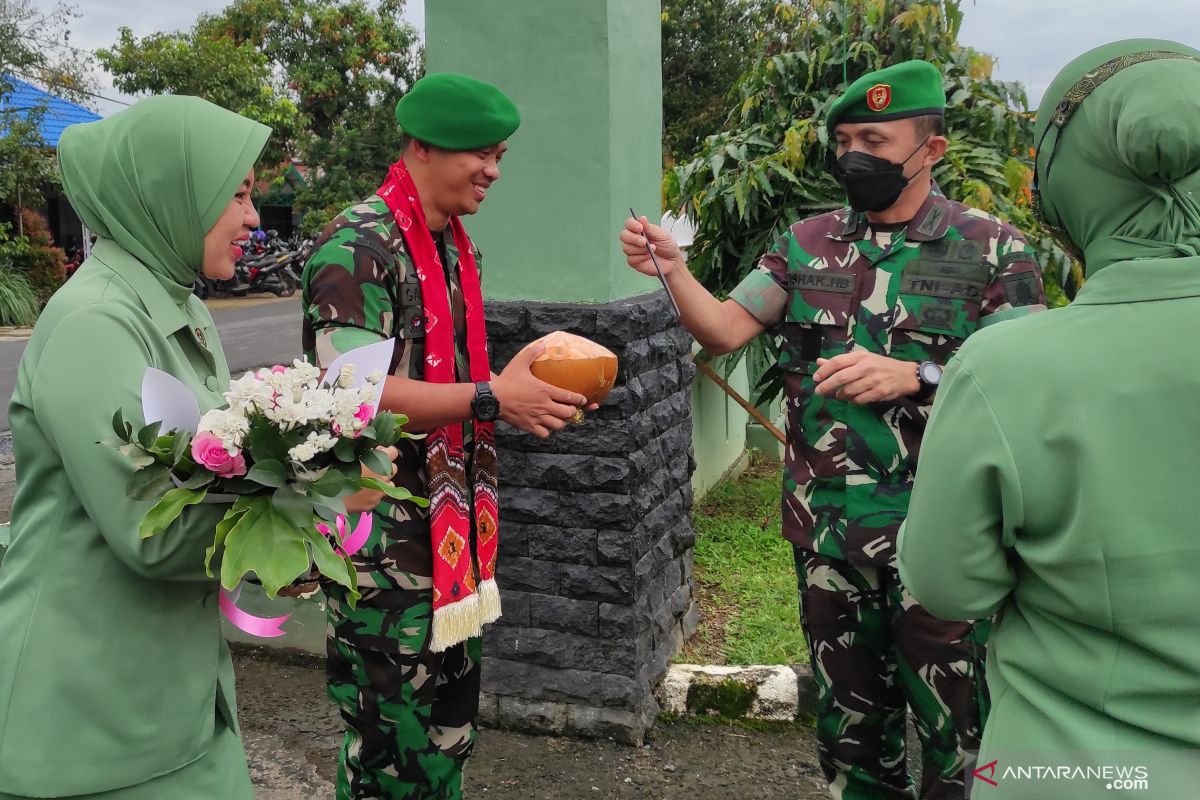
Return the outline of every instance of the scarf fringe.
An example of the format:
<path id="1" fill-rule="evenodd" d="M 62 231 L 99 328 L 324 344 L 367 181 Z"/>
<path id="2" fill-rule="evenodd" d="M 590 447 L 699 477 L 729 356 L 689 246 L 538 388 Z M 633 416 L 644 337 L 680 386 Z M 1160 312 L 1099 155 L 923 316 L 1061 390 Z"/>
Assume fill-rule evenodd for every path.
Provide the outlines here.
<path id="1" fill-rule="evenodd" d="M 490 579 L 481 582 L 478 587 L 478 594 L 480 602 L 480 619 L 483 624 L 493 623 L 501 617 L 501 600 L 498 585 L 494 579 Z"/>
<path id="2" fill-rule="evenodd" d="M 453 646 L 481 634 L 482 630 L 480 603 L 480 596 L 476 594 L 435 609 L 433 617 L 432 632 L 430 648 L 432 652 L 443 652 Z"/>

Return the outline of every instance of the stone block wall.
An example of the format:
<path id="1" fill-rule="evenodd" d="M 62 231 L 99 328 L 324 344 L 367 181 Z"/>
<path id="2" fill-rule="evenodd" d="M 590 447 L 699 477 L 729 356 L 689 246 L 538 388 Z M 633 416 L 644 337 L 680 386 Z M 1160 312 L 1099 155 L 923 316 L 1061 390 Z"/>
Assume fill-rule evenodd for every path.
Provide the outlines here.
<path id="1" fill-rule="evenodd" d="M 661 293 L 600 305 L 491 302 L 488 307 L 488 328 L 497 372 L 525 344 L 556 329 L 582 335 L 614 351 L 621 360 L 617 386 L 598 412 L 546 440 L 498 425 L 501 478 L 501 547 L 498 574 L 505 614 L 485 633 L 482 719 L 485 724 L 546 733 L 606 737 L 637 744 L 659 711 L 652 689 L 699 620 L 693 599 L 692 502 L 691 337 L 676 324 L 666 296 Z"/>

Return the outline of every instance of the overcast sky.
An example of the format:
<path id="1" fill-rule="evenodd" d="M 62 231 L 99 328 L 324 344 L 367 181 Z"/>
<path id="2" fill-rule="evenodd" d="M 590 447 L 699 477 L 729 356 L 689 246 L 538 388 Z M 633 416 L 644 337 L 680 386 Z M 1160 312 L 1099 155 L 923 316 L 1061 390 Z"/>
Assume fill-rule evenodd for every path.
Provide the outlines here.
<path id="1" fill-rule="evenodd" d="M 973 0 L 965 0 L 961 42 L 998 57 L 997 77 L 1025 82 L 1034 107 L 1055 73 L 1073 57 L 1097 45 L 1122 38 L 1139 37 L 1169 38 L 1200 47 L 1200 0 Z M 119 27 L 125 25 L 139 35 L 160 31 L 186 30 L 201 11 L 217 11 L 227 4 L 226 0 L 188 0 L 182 3 L 159 0 L 73 0 L 82 16 L 73 27 L 73 43 L 80 48 L 92 49 L 113 44 Z M 424 0 L 408 0 L 407 18 L 422 32 L 424 23 Z M 105 74 L 101 76 L 104 96 L 119 97 Z M 102 113 L 117 110 L 119 105 L 98 101 Z M 49 7 L 54 0 L 35 0 L 35 5 Z M 572 0 L 561 0 L 565 9 Z"/>

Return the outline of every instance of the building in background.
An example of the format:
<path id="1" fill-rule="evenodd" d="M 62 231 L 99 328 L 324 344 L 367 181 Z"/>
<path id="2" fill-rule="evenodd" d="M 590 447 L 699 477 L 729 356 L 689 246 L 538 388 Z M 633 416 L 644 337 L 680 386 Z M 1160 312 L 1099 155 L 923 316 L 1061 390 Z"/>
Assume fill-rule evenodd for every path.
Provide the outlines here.
<path id="1" fill-rule="evenodd" d="M 12 111 L 17 117 L 37 120 L 37 129 L 45 148 L 55 149 L 63 130 L 70 125 L 99 120 L 102 116 L 89 109 L 54 95 L 32 84 L 10 75 L 4 79 L 12 88 L 11 92 L 0 95 L 0 110 Z M 69 252 L 77 246 L 85 253 L 90 247 L 90 235 L 57 187 L 47 187 L 40 198 L 25 198 L 22 205 L 42 213 L 46 218 L 55 244 Z"/>

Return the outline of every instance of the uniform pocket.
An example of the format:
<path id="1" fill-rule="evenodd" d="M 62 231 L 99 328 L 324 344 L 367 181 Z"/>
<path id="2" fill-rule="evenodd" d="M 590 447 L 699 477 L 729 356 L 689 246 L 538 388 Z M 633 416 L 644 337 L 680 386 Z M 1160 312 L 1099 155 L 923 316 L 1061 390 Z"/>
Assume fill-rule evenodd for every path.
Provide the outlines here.
<path id="1" fill-rule="evenodd" d="M 850 350 L 849 329 L 856 301 L 856 276 L 852 273 L 845 273 L 809 268 L 802 268 L 789 273 L 788 303 L 783 330 L 780 366 L 787 371 L 809 375 L 815 370 L 817 358 L 829 358 Z"/>
<path id="2" fill-rule="evenodd" d="M 949 260 L 937 258 L 919 258 L 905 268 L 900 277 L 893 327 L 899 330 L 916 330 L 963 339 L 977 328 L 985 288 L 990 277 L 990 266 L 975 260 Z M 956 242 L 961 245 L 972 243 Z"/>

